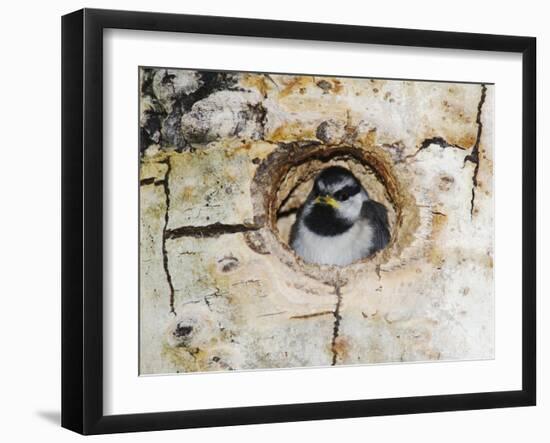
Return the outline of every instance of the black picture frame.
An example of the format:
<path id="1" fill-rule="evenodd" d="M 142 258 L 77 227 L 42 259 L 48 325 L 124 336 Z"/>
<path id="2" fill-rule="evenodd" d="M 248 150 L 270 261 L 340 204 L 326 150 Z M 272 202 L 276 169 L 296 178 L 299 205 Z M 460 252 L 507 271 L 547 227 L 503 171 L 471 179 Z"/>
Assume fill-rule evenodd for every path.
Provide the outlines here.
<path id="1" fill-rule="evenodd" d="M 310 23 L 157 13 L 83 9 L 64 16 L 62 20 L 62 426 L 83 434 L 95 434 L 310 420 L 525 406 L 536 405 L 536 38 L 526 37 Z M 523 77 L 522 118 L 523 247 L 522 268 L 522 390 L 315 403 L 119 415 L 103 415 L 103 300 L 102 296 L 103 274 L 103 144 L 103 30 L 107 28 L 309 40 L 505 52 L 522 54 Z"/>

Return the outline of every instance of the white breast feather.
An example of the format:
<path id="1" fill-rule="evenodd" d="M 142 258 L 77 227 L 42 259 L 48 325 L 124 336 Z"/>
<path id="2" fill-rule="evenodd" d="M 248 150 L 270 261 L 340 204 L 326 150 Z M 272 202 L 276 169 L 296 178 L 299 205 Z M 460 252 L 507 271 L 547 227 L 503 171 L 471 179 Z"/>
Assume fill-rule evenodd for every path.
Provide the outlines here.
<path id="1" fill-rule="evenodd" d="M 302 221 L 300 221 L 297 234 L 292 245 L 296 253 L 306 261 L 312 263 L 344 266 L 367 256 L 371 248 L 373 241 L 373 231 L 370 225 L 365 221 L 360 221 L 356 223 L 348 230 L 342 234 L 334 236 L 321 236 L 314 233 L 307 228 Z"/>

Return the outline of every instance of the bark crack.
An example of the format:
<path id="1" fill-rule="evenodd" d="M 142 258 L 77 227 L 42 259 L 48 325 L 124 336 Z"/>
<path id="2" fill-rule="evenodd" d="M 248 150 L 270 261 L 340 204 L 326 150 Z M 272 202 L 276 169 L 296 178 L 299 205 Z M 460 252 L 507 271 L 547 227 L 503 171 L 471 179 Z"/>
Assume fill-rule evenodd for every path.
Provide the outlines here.
<path id="1" fill-rule="evenodd" d="M 288 311 L 280 311 L 276 312 L 263 314 L 257 316 L 258 318 L 274 316 L 279 315 L 281 315 L 287 312 Z"/>
<path id="2" fill-rule="evenodd" d="M 442 148 L 454 148 L 462 150 L 470 149 L 460 145 L 450 143 L 442 137 L 438 136 L 434 137 L 428 138 L 422 141 L 422 142 L 417 149 L 415 153 L 405 156 L 405 159 L 416 157 L 419 152 L 423 150 L 428 148 L 430 145 L 434 144 L 439 146 Z"/>
<path id="3" fill-rule="evenodd" d="M 478 182 L 477 178 L 478 176 L 480 161 L 479 154 L 479 150 L 483 126 L 481 119 L 482 114 L 482 110 L 486 97 L 487 88 L 485 84 L 481 84 L 481 94 L 477 110 L 476 122 L 478 127 L 477 132 L 476 141 L 472 150 L 464 159 L 464 164 L 468 161 L 474 164 L 474 172 L 472 178 L 472 186 L 471 207 L 470 211 L 471 217 L 473 217 L 475 198 L 475 193 Z"/>
<path id="4" fill-rule="evenodd" d="M 175 292 L 169 268 L 168 251 L 167 253 L 166 242 L 168 238 L 168 232 L 170 205 L 170 197 L 169 178 L 171 171 L 171 165 L 170 158 L 167 158 L 163 163 L 167 164 L 167 168 L 164 179 L 162 183 L 165 195 L 165 210 L 164 223 L 162 235 L 162 244 L 163 266 L 166 278 L 169 288 L 169 295 L 170 313 L 177 315 L 174 308 L 175 296 Z"/>
<path id="5" fill-rule="evenodd" d="M 332 338 L 331 346 L 332 356 L 332 366 L 336 365 L 338 357 L 337 340 L 339 335 L 340 323 L 342 319 L 340 312 L 341 305 L 342 301 L 342 296 L 339 284 L 334 286 L 335 292 L 336 297 L 337 295 L 337 300 L 335 308 L 332 313 L 334 317 L 333 331 Z"/>
<path id="6" fill-rule="evenodd" d="M 334 311 L 333 311 L 327 310 L 329 311 L 324 311 L 307 314 L 290 316 L 290 319 L 306 319 L 327 315 L 334 315 Z"/>
<path id="7" fill-rule="evenodd" d="M 155 177 L 149 177 L 140 180 L 140 186 L 148 185 L 152 184 L 156 186 L 159 186 L 164 184 L 164 179 L 158 180 L 157 181 Z"/>
<path id="8" fill-rule="evenodd" d="M 219 235 L 255 231 L 261 228 L 258 225 L 245 223 L 241 224 L 231 224 L 215 223 L 210 225 L 198 226 L 184 226 L 172 229 L 166 229 L 166 239 L 176 239 L 182 237 L 197 237 L 201 238 L 212 237 L 218 237 Z"/>

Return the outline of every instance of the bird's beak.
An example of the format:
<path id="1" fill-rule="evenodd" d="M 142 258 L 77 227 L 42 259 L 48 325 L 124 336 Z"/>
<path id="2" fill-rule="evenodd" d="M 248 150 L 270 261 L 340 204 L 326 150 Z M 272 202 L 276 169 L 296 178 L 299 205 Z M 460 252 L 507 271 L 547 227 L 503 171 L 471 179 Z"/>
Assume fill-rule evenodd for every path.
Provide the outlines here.
<path id="1" fill-rule="evenodd" d="M 330 196 L 319 196 L 313 201 L 316 203 L 324 204 L 332 207 L 336 209 L 339 207 L 337 200 Z"/>

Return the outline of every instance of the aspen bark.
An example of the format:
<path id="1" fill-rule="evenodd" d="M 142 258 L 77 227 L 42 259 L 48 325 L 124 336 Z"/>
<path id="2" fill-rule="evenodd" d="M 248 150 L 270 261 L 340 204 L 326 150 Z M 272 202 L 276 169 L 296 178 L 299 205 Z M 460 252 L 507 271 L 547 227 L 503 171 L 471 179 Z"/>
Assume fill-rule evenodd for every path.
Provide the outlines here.
<path id="1" fill-rule="evenodd" d="M 493 236 L 493 85 L 356 79 L 310 76 L 203 73 L 183 70 L 141 69 L 140 260 L 140 374 L 360 364 L 404 361 L 455 360 L 493 358 L 494 351 Z M 330 164 L 340 164 L 352 170 L 373 197 L 389 209 L 392 239 L 388 247 L 376 255 L 344 268 L 304 264 L 288 246 L 288 231 L 318 171 Z"/>

